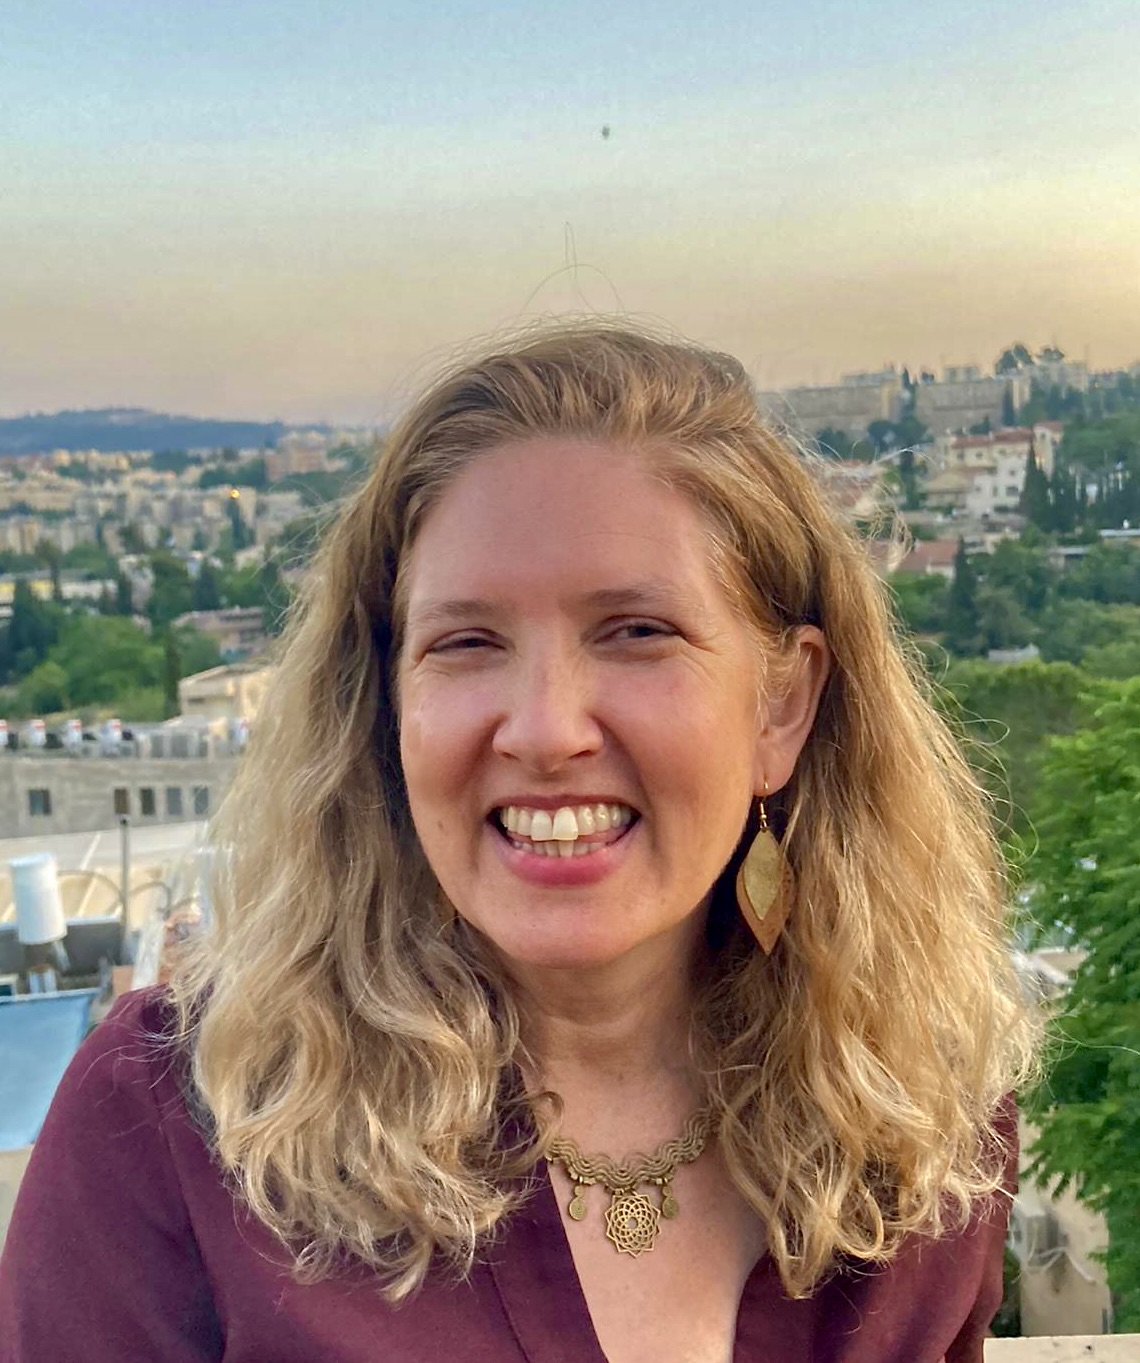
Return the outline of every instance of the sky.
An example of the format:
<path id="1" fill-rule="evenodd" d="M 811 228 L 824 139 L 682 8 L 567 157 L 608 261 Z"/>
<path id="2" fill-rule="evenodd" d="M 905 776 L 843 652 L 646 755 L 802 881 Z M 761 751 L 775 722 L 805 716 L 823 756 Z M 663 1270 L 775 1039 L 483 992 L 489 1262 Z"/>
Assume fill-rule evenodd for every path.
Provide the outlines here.
<path id="1" fill-rule="evenodd" d="M 123 405 L 202 415 L 342 423 L 386 422 L 457 348 L 543 315 L 590 312 L 648 320 L 740 356 L 763 389 L 834 380 L 851 369 L 991 362 L 1010 341 L 1055 345 L 1100 369 L 1140 361 L 1140 13 L 1136 0 L 1038 0 L 1032 8 L 887 0 L 589 0 L 555 6 L 528 0 L 196 0 L 6 0 L 0 37 L 0 414 Z"/>

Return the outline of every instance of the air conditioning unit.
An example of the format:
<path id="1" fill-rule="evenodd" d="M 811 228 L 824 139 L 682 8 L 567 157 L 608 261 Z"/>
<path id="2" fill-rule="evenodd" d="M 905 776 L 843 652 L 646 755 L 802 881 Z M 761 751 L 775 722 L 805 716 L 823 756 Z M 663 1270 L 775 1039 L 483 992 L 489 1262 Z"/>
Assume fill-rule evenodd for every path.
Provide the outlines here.
<path id="1" fill-rule="evenodd" d="M 1024 1268 L 1044 1267 L 1056 1261 L 1059 1251 L 1065 1249 L 1066 1237 L 1055 1213 L 1044 1205 L 1039 1197 L 1030 1192 L 1023 1191 L 1016 1195 L 1012 1205 L 1009 1224 L 1008 1243 L 1010 1249 Z"/>

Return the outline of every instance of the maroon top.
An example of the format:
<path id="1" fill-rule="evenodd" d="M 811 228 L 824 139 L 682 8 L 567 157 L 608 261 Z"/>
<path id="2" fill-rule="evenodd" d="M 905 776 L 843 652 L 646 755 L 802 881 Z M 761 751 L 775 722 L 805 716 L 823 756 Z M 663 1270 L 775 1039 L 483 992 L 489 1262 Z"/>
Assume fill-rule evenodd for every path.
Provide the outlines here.
<path id="1" fill-rule="evenodd" d="M 553 1189 L 545 1177 L 463 1284 L 438 1276 L 401 1307 L 387 1305 L 363 1265 L 310 1286 L 293 1282 L 274 1238 L 228 1192 L 184 1100 L 176 1065 L 154 1040 L 170 1023 L 155 993 L 128 995 L 82 1047 L 63 1079 L 24 1178 L 0 1268 L 0 1363 L 314 1363 L 435 1363 L 458 1355 L 470 1363 L 605 1363 L 574 1268 Z M 981 1363 L 985 1331 L 1001 1299 L 1005 1213 L 993 1209 L 962 1235 L 913 1241 L 890 1266 L 840 1272 L 807 1301 L 788 1300 L 769 1257 L 761 1258 L 745 1285 L 737 1325 L 734 1363 Z"/>

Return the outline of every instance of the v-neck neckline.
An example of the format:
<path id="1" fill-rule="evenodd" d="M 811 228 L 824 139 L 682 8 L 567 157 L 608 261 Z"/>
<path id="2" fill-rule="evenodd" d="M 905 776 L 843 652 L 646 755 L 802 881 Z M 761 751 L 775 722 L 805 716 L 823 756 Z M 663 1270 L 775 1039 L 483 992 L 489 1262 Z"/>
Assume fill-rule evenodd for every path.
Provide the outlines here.
<path id="1" fill-rule="evenodd" d="M 511 1216 L 503 1237 L 490 1251 L 487 1261 L 505 1312 L 527 1363 L 609 1363 L 597 1336 L 566 1233 L 555 1190 L 543 1162 L 524 1187 L 525 1201 Z M 807 1302 L 792 1302 L 784 1293 L 771 1256 L 765 1252 L 753 1267 L 742 1290 L 734 1336 L 733 1363 L 756 1363 L 760 1359 L 811 1358 L 814 1313 Z"/>

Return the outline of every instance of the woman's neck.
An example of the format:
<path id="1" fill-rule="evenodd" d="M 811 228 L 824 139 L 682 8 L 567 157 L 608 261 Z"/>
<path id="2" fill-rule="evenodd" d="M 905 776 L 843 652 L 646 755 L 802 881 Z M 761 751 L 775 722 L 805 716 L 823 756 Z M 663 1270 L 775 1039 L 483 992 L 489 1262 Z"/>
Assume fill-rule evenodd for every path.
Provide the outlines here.
<path id="1" fill-rule="evenodd" d="M 690 947 L 681 952 L 662 943 L 663 948 L 585 971 L 511 970 L 517 982 L 527 1057 L 525 1079 L 532 1092 L 554 1091 L 562 1102 L 561 1127 L 594 1148 L 635 1148 L 671 1137 L 704 1098 L 704 1089 L 690 1050 L 693 1009 L 703 962 Z"/>

